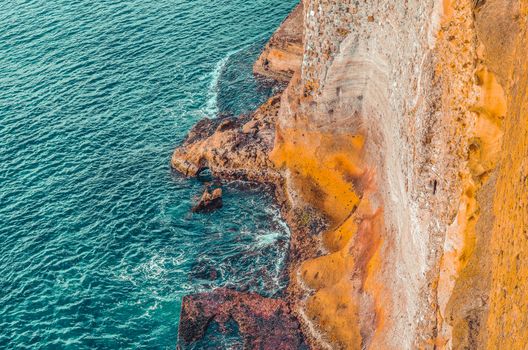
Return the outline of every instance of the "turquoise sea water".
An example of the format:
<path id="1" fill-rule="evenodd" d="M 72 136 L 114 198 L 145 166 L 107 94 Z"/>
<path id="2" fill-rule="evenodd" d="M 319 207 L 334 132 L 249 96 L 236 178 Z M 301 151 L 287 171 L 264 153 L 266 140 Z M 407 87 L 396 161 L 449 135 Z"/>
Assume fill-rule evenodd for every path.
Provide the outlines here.
<path id="1" fill-rule="evenodd" d="M 225 184 L 225 207 L 216 212 L 200 216 L 189 212 L 194 197 L 199 195 L 203 184 L 174 175 L 169 168 L 170 154 L 192 125 L 201 118 L 221 112 L 237 114 L 253 109 L 270 94 L 270 89 L 253 81 L 250 67 L 264 43 L 295 4 L 297 0 L 160 0 L 156 1 L 62 0 L 7 0 L 0 7 L 0 349 L 175 349 L 181 296 L 223 285 L 252 289 L 269 296 L 279 292 L 286 282 L 281 271 L 286 257 L 288 232 L 269 193 L 241 183 Z M 199 342 L 194 348 L 212 348 L 212 342 Z"/>

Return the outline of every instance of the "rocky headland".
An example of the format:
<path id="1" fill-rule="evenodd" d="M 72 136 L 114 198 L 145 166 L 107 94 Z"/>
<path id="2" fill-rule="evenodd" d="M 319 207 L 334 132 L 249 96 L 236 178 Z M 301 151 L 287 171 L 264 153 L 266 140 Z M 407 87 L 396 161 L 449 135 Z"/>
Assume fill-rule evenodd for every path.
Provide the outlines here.
<path id="1" fill-rule="evenodd" d="M 256 74 L 288 83 L 286 88 L 249 115 L 200 121 L 172 157 L 172 167 L 187 176 L 196 176 L 206 168 L 217 178 L 250 180 L 272 184 L 292 233 L 288 271 L 291 279 L 283 300 L 261 300 L 259 296 L 223 290 L 186 298 L 179 335 L 188 341 L 200 336 L 210 320 L 231 318 L 252 326 L 261 317 L 275 349 L 288 349 L 304 340 L 314 349 L 524 349 L 528 344 L 528 210 L 528 43 L 528 3 L 522 0 L 330 1 L 304 0 L 273 35 L 254 68 Z M 248 325 L 243 336 L 261 340 L 261 332 Z M 281 316 L 263 316 L 258 302 L 266 309 L 280 310 Z M 277 322 L 284 322 L 284 329 L 276 330 Z"/>

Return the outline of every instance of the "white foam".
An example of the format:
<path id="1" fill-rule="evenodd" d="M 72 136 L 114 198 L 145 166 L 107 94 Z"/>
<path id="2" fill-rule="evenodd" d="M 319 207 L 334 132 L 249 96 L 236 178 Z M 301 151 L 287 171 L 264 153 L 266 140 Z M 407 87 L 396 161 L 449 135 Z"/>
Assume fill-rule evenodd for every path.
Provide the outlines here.
<path id="1" fill-rule="evenodd" d="M 145 280 L 162 279 L 165 274 L 167 273 L 165 265 L 166 263 L 166 259 L 164 256 L 154 255 L 147 261 L 140 264 L 132 269 L 135 274 L 140 273 L 143 279 Z"/>
<path id="2" fill-rule="evenodd" d="M 259 247 L 263 247 L 267 246 L 272 245 L 280 238 L 284 236 L 281 232 L 278 232 L 274 231 L 276 232 L 271 232 L 264 234 L 260 234 L 256 236 L 257 244 Z"/>
<path id="3" fill-rule="evenodd" d="M 228 53 L 227 55 L 217 62 L 213 70 L 210 74 L 210 81 L 208 89 L 207 100 L 205 106 L 203 110 L 207 118 L 216 118 L 219 112 L 218 103 L 218 95 L 219 89 L 218 85 L 220 76 L 226 65 L 230 57 L 234 54 L 238 52 L 244 48 L 238 50 L 234 50 Z"/>

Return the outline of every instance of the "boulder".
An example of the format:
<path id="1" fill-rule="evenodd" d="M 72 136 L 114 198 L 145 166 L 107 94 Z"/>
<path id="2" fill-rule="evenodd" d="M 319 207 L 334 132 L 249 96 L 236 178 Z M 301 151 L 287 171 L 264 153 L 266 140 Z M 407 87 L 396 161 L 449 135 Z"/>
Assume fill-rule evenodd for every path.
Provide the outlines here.
<path id="1" fill-rule="evenodd" d="M 221 208 L 223 204 L 222 199 L 222 188 L 217 188 L 212 191 L 207 187 L 201 197 L 197 204 L 192 208 L 192 211 L 197 213 L 202 212 L 209 212 Z"/>

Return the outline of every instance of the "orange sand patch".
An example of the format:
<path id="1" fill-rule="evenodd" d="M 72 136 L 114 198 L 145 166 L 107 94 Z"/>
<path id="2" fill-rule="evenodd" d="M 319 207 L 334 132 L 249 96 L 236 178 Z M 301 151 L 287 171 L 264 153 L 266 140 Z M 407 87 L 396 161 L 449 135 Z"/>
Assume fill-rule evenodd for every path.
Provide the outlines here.
<path id="1" fill-rule="evenodd" d="M 325 332 L 333 343 L 337 343 L 342 349 L 361 349 L 362 338 L 360 332 L 359 318 L 357 300 L 357 296 L 353 295 L 353 283 L 343 278 L 340 282 L 332 286 L 318 291 L 307 301 L 306 308 L 306 315 Z"/>
<path id="2" fill-rule="evenodd" d="M 366 294 L 366 286 L 373 293 L 378 294 L 379 290 L 373 276 L 380 268 L 379 251 L 381 244 L 381 210 L 373 215 L 361 219 L 355 218 L 360 222 L 356 230 L 350 234 L 354 236 L 347 245 L 335 253 L 305 262 L 301 268 L 301 275 L 306 284 L 317 291 L 306 303 L 306 315 L 329 337 L 331 342 L 338 345 L 344 349 L 360 349 L 362 345 L 368 342 L 379 321 L 379 317 L 382 313 L 382 306 L 378 304 L 365 303 L 365 299 L 372 300 L 372 295 Z"/>

